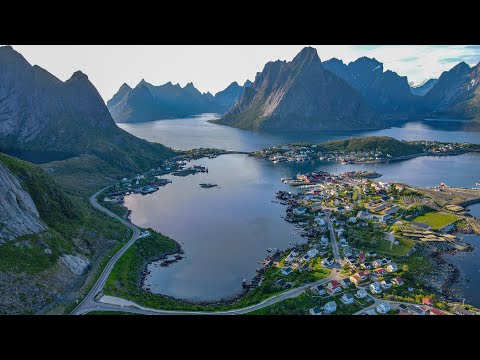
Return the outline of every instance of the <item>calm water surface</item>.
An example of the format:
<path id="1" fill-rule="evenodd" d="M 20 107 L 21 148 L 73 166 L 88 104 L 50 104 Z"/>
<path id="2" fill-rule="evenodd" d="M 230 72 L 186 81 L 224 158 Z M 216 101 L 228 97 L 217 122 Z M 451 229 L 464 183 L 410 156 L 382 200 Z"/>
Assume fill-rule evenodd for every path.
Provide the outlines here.
<path id="1" fill-rule="evenodd" d="M 260 132 L 238 129 L 231 127 L 209 123 L 208 120 L 218 118 L 217 114 L 203 114 L 188 118 L 163 120 L 134 124 L 118 124 L 121 128 L 141 138 L 151 141 L 158 142 L 176 149 L 183 150 L 204 147 L 217 148 L 240 151 L 253 151 L 272 146 L 299 141 L 310 141 L 316 143 L 332 140 L 363 136 L 390 136 L 402 140 L 426 140 L 480 143 L 480 132 L 467 132 L 459 130 L 458 122 L 435 121 L 415 122 L 407 123 L 399 127 L 375 131 L 325 131 L 303 132 Z"/>
<path id="2" fill-rule="evenodd" d="M 168 176 L 174 182 L 148 196 L 133 195 L 126 198 L 126 206 L 132 210 L 132 222 L 143 227 L 151 227 L 173 238 L 182 244 L 186 258 L 166 268 L 151 266 L 152 274 L 145 280 L 153 292 L 190 300 L 216 300 L 238 294 L 241 290 L 241 279 L 251 278 L 260 265 L 256 263 L 266 258 L 268 247 L 287 248 L 290 242 L 299 242 L 304 240 L 294 233 L 294 227 L 279 217 L 284 214 L 284 207 L 272 202 L 275 192 L 286 187 L 279 181 L 282 176 L 294 176 L 299 172 L 323 170 L 335 173 L 354 170 L 374 170 L 383 174 L 381 179 L 400 182 L 419 187 L 436 186 L 442 181 L 452 186 L 475 187 L 475 183 L 480 181 L 480 154 L 473 153 L 455 157 L 424 157 L 386 164 L 364 165 L 342 165 L 337 163 L 311 162 L 303 164 L 278 164 L 241 155 L 227 155 L 212 159 L 201 159 L 192 163 L 208 166 L 209 173 L 183 177 Z M 319 142 L 355 136 L 384 135 L 406 140 L 430 140 L 480 143 L 480 133 L 456 131 L 436 128 L 432 121 L 408 123 L 401 127 L 369 132 L 320 132 L 266 133 L 243 130 L 207 123 L 217 115 L 203 114 L 192 118 L 156 121 L 138 124 L 121 124 L 122 128 L 140 137 L 179 149 L 211 147 L 242 151 L 251 151 L 270 146 L 296 141 L 306 141 Z M 480 273 L 476 272 L 471 270 L 472 281 L 469 286 L 479 290 Z M 203 189 L 198 185 L 204 182 L 218 183 L 219 188 Z M 472 206 L 472 214 L 480 212 L 480 206 Z M 460 255 L 476 259 L 476 252 Z M 478 261 L 471 260 L 473 268 Z"/>

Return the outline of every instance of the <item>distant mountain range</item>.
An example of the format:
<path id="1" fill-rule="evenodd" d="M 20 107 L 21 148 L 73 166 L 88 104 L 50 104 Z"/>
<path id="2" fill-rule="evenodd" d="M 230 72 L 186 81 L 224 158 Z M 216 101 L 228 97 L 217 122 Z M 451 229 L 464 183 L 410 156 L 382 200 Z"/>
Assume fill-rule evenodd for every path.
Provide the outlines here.
<path id="1" fill-rule="evenodd" d="M 248 129 L 279 130 L 321 130 L 383 128 L 384 124 L 380 117 L 374 113 L 361 94 L 338 76 L 324 68 L 315 49 L 310 47 L 304 49 L 290 62 L 282 61 L 268 62 L 261 73 L 257 73 L 253 86 L 245 89 L 241 97 L 229 111 L 221 119 L 213 121 L 219 124 L 228 125 Z"/>
<path id="2" fill-rule="evenodd" d="M 436 83 L 437 83 L 438 79 L 430 79 L 417 86 L 413 86 L 411 87 L 411 91 L 413 95 L 423 96 L 427 94 L 433 87 Z"/>
<path id="3" fill-rule="evenodd" d="M 143 80 L 133 89 L 124 83 L 119 90 L 107 103 L 108 108 L 117 123 L 122 123 L 143 122 L 176 117 L 183 117 L 207 112 L 224 113 L 232 106 L 242 93 L 244 87 L 251 87 L 251 82 L 247 81 L 242 87 L 236 82 L 231 83 L 225 90 L 218 92 L 214 97 L 210 92 L 202 93 L 196 89 L 192 82 L 182 88 L 179 84 L 173 84 L 169 82 L 163 85 L 157 86 L 150 84 Z"/>
<path id="4" fill-rule="evenodd" d="M 23 56 L 9 46 L 0 47 L 0 149 L 10 149 L 65 152 L 74 156 L 86 154 L 97 158 L 119 169 L 130 171 L 139 171 L 174 153 L 172 150 L 159 144 L 154 144 L 138 138 L 122 130 L 116 125 L 98 92 L 84 73 L 76 71 L 69 80 L 64 83 L 39 66 L 31 66 Z"/>
<path id="5" fill-rule="evenodd" d="M 305 48 L 291 62 L 279 61 L 268 63 L 262 72 L 258 73 L 252 87 L 244 91 L 241 97 L 228 113 L 213 122 L 248 129 L 283 130 L 329 130 L 375 128 L 382 128 L 387 120 L 416 120 L 426 118 L 480 119 L 480 64 L 472 68 L 462 62 L 449 71 L 444 72 L 438 80 L 432 79 L 417 87 L 411 87 L 407 79 L 392 71 L 384 71 L 383 64 L 375 59 L 364 57 L 347 64 L 335 58 L 321 62 L 314 48 Z M 478 129 L 477 122 L 467 125 L 466 130 Z"/>

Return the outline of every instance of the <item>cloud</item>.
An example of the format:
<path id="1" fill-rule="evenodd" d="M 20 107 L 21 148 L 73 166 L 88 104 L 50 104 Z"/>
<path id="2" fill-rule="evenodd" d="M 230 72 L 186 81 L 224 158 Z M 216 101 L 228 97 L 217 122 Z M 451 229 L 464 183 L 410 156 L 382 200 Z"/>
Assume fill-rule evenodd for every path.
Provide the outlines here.
<path id="1" fill-rule="evenodd" d="M 419 58 L 415 56 L 410 56 L 412 57 L 408 57 L 400 59 L 401 62 L 409 62 L 414 61 L 419 59 Z"/>

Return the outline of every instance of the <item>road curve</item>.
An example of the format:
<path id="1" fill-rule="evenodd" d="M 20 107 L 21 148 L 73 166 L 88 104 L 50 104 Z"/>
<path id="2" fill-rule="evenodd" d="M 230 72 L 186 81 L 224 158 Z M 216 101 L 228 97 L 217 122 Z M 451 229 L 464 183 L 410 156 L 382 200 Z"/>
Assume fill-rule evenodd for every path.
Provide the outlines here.
<path id="1" fill-rule="evenodd" d="M 98 306 L 98 304 L 94 298 L 103 288 L 115 264 L 118 260 L 130 247 L 137 240 L 141 233 L 140 229 L 128 221 L 120 217 L 109 210 L 101 206 L 97 201 L 97 196 L 102 192 L 108 188 L 108 187 L 98 191 L 89 198 L 90 202 L 94 208 L 114 218 L 130 228 L 133 231 L 132 236 L 128 242 L 111 258 L 94 285 L 87 295 L 77 307 L 72 311 L 71 315 L 75 315 L 85 313 L 84 309 Z"/>
<path id="2" fill-rule="evenodd" d="M 146 308 L 132 302 L 132 306 L 125 306 L 100 302 L 95 300 L 95 296 L 103 289 L 110 273 L 118 260 L 135 242 L 139 237 L 141 233 L 140 229 L 128 221 L 122 218 L 100 205 L 97 201 L 97 197 L 100 193 L 108 188 L 108 187 L 97 192 L 90 197 L 90 202 L 94 208 L 114 218 L 130 228 L 133 232 L 131 239 L 112 257 L 98 279 L 95 284 L 80 304 L 72 311 L 71 315 L 82 315 L 94 311 L 116 311 L 147 315 L 232 315 L 243 314 L 257 310 L 287 299 L 296 297 L 302 294 L 306 289 L 326 283 L 332 280 L 340 280 L 339 269 L 332 269 L 331 273 L 323 279 L 313 283 L 306 284 L 300 287 L 295 288 L 269 298 L 257 304 L 240 309 L 214 312 L 192 311 L 175 311 Z M 336 259 L 340 261 L 337 249 Z"/>

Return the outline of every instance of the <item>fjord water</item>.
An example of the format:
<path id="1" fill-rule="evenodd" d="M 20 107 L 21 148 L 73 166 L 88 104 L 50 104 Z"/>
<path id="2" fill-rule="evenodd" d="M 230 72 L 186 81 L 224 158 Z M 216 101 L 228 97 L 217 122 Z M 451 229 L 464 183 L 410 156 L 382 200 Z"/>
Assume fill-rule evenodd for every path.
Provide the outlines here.
<path id="1" fill-rule="evenodd" d="M 256 263 L 263 260 L 268 255 L 267 248 L 274 247 L 284 249 L 289 247 L 289 242 L 300 243 L 304 239 L 294 233 L 294 226 L 286 222 L 280 217 L 284 212 L 284 207 L 277 203 L 273 203 L 275 191 L 287 188 L 280 182 L 281 170 L 266 166 L 260 161 L 245 155 L 227 155 L 212 159 L 202 159 L 189 164 L 200 164 L 209 168 L 209 172 L 184 177 L 166 176 L 174 182 L 148 196 L 132 195 L 125 198 L 126 207 L 132 210 L 132 222 L 143 227 L 151 227 L 173 238 L 181 244 L 185 252 L 185 259 L 166 267 L 151 266 L 152 273 L 146 278 L 146 285 L 151 286 L 152 292 L 195 301 L 210 301 L 230 297 L 242 291 L 241 282 L 244 277 L 250 280 L 255 274 L 255 270 L 262 266 Z M 218 187 L 206 189 L 200 187 L 199 183 L 215 183 Z"/>
<path id="2" fill-rule="evenodd" d="M 410 122 L 401 126 L 382 130 L 368 131 L 338 131 L 290 132 L 258 132 L 246 130 L 210 123 L 208 120 L 219 118 L 217 114 L 203 114 L 193 117 L 178 119 L 161 120 L 149 122 L 130 124 L 117 124 L 123 129 L 138 137 L 151 141 L 160 143 L 175 149 L 184 150 L 195 148 L 216 148 L 239 151 L 253 151 L 268 147 L 292 142 L 307 141 L 316 143 L 345 138 L 365 136 L 390 136 L 400 140 L 426 140 L 480 143 L 480 132 L 471 132 L 461 131 L 463 122 L 449 121 L 425 121 Z"/>
<path id="3" fill-rule="evenodd" d="M 480 153 L 470 153 L 454 157 L 420 157 L 406 161 L 367 165 L 342 165 L 338 163 L 310 162 L 301 164 L 285 163 L 276 164 L 244 155 L 226 155 L 213 159 L 201 159 L 189 164 L 200 164 L 208 167 L 210 172 L 183 177 L 167 176 L 174 182 L 148 196 L 133 195 L 126 197 L 126 206 L 132 210 L 132 222 L 143 227 L 151 227 L 177 240 L 185 251 L 185 259 L 166 267 L 150 266 L 151 273 L 146 279 L 146 284 L 155 293 L 196 301 L 211 301 L 230 297 L 240 292 L 242 279 L 252 277 L 259 266 L 257 262 L 266 258 L 268 247 L 287 248 L 290 242 L 299 242 L 304 240 L 294 233 L 294 227 L 280 217 L 284 212 L 284 207 L 272 201 L 276 191 L 287 188 L 279 181 L 282 176 L 294 176 L 299 172 L 322 170 L 334 173 L 355 170 L 375 170 L 383 175 L 380 179 L 400 182 L 419 187 L 438 186 L 441 181 L 451 186 L 474 187 L 476 182 L 480 182 Z M 177 149 L 212 147 L 243 151 L 250 151 L 294 141 L 309 141 L 318 142 L 355 136 L 384 135 L 407 140 L 431 140 L 480 143 L 480 133 L 438 130 L 425 123 L 409 123 L 400 128 L 394 128 L 373 132 L 275 133 L 260 133 L 208 123 L 212 115 L 203 115 L 187 119 L 164 120 L 139 124 L 121 125 L 124 129 L 151 141 L 157 141 Z M 217 188 L 201 189 L 199 184 L 208 182 L 218 184 Z M 470 274 L 480 281 L 480 272 Z M 480 251 L 472 253 L 477 262 Z"/>

